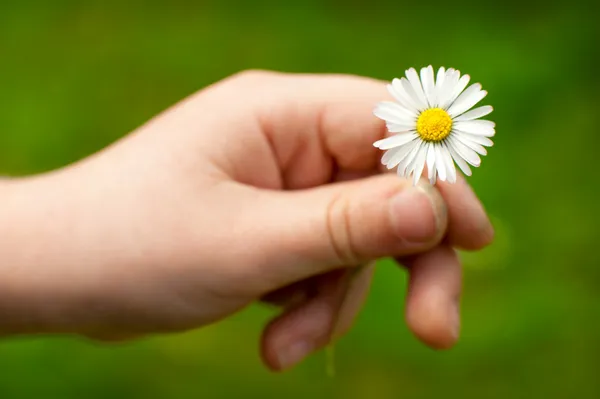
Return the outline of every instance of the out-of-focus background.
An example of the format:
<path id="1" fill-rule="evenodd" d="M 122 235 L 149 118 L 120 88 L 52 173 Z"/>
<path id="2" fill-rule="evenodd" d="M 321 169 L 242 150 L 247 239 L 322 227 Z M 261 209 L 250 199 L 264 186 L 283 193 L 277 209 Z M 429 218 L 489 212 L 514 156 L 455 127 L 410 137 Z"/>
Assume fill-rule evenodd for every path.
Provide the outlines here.
<path id="1" fill-rule="evenodd" d="M 489 3 L 469 0 L 436 5 L 430 2 L 310 0 L 300 2 L 202 1 L 4 1 L 0 3 L 0 173 L 19 175 L 54 169 L 97 151 L 188 94 L 240 70 L 254 68 L 304 72 L 339 72 L 365 75 L 388 80 L 403 74 L 410 66 L 456 67 L 485 86 L 498 128 L 494 146 L 470 181 L 493 217 L 497 230 L 496 244 L 481 253 L 464 254 L 465 269 L 464 324 L 461 343 L 449 352 L 439 353 L 427 349 L 413 338 L 403 323 L 404 271 L 382 261 L 369 301 L 354 330 L 336 346 L 337 377 L 326 377 L 324 354 L 317 354 L 288 374 L 274 375 L 263 369 L 256 350 L 260 329 L 272 311 L 255 307 L 224 323 L 198 331 L 110 347 L 70 338 L 34 338 L 6 340 L 0 343 L 0 398 L 264 398 L 277 397 L 368 398 L 600 398 L 600 263 L 597 250 L 598 156 L 600 124 L 599 73 L 600 32 L 597 7 L 575 2 L 546 2 L 541 6 L 520 2 Z"/>

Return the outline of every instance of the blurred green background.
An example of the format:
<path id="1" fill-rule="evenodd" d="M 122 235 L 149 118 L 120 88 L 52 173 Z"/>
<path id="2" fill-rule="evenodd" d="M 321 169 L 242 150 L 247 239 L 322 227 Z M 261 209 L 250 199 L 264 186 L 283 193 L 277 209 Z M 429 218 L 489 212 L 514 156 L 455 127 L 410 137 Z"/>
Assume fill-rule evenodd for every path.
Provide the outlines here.
<path id="1" fill-rule="evenodd" d="M 6 340 L 0 344 L 0 398 L 267 398 L 274 397 L 371 398 L 600 398 L 600 263 L 596 247 L 598 189 L 597 178 L 600 111 L 598 67 L 600 43 L 599 12 L 591 3 L 547 2 L 542 6 L 512 1 L 494 5 L 479 1 L 445 3 L 386 1 L 221 2 L 217 1 L 51 1 L 0 1 L 0 173 L 29 174 L 56 168 L 97 151 L 188 94 L 240 70 L 254 68 L 304 72 L 345 72 L 391 80 L 412 66 L 456 67 L 483 85 L 498 128 L 494 146 L 470 181 L 493 217 L 497 230 L 497 242 L 484 252 L 463 254 L 465 265 L 464 325 L 461 343 L 450 352 L 433 352 L 415 340 L 402 322 L 406 273 L 384 261 L 379 268 L 371 297 L 354 330 L 337 345 L 337 377 L 325 376 L 325 356 L 319 353 L 288 374 L 275 375 L 265 371 L 259 360 L 257 346 L 260 329 L 272 312 L 257 306 L 219 325 L 194 332 L 108 347 L 70 338 L 34 338 Z"/>

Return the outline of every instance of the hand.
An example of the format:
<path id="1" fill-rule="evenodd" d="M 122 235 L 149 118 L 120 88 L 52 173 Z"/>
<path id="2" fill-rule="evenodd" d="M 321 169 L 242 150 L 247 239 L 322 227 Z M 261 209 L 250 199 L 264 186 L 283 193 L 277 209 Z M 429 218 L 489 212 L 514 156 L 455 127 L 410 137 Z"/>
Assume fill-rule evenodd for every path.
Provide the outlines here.
<path id="1" fill-rule="evenodd" d="M 406 313 L 407 324 L 422 341 L 435 348 L 450 348 L 458 338 L 461 271 L 454 247 L 476 250 L 490 243 L 494 232 L 479 201 L 463 180 L 454 185 L 417 186 L 379 169 L 381 153 L 371 144 L 385 135 L 385 125 L 371 114 L 373 105 L 386 94 L 384 83 L 360 77 L 323 75 L 293 75 L 263 72 L 243 72 L 199 92 L 100 153 L 65 168 L 45 175 L 9 181 L 0 188 L 2 229 L 0 284 L 0 332 L 13 333 L 77 333 L 101 339 L 124 339 L 141 335 L 190 329 L 218 321 L 259 300 L 283 306 L 283 312 L 265 328 L 262 345 L 263 359 L 274 370 L 286 369 L 342 334 L 350 327 L 368 291 L 374 259 L 393 256 L 411 271 Z"/>

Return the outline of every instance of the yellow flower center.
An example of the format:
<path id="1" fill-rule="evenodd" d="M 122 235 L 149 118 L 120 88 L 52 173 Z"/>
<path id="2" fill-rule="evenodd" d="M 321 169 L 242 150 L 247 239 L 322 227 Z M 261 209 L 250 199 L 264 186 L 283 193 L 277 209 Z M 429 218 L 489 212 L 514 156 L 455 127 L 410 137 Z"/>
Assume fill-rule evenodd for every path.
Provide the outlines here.
<path id="1" fill-rule="evenodd" d="M 452 129 L 452 119 L 448 113 L 444 110 L 439 108 L 434 108 L 423 111 L 417 119 L 417 131 L 423 141 L 434 142 L 439 142 L 446 138 L 450 133 Z"/>

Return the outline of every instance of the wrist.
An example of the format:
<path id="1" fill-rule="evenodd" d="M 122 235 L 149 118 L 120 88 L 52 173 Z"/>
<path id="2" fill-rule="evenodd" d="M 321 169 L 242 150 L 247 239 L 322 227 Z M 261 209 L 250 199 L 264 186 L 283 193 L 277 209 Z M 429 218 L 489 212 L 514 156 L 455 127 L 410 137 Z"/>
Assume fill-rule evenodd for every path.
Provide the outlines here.
<path id="1" fill-rule="evenodd" d="M 69 315 L 67 297 L 70 293 L 63 289 L 69 277 L 62 265 L 69 263 L 73 231 L 64 230 L 69 226 L 73 226 L 73 222 L 70 218 L 68 192 L 64 186 L 62 174 L 58 173 L 0 182 L 0 274 L 0 313 L 4 314 L 0 322 L 0 334 L 12 334 L 49 332 L 68 328 L 59 321 L 60 315 Z"/>
<path id="2" fill-rule="evenodd" d="M 39 333 L 77 333 L 99 328 L 93 325 L 101 320 L 97 308 L 103 305 L 98 301 L 102 284 L 101 266 L 108 261 L 105 257 L 110 254 L 110 233 L 107 229 L 107 215 L 102 211 L 112 208 L 96 190 L 102 190 L 102 185 L 94 174 L 83 170 L 78 166 L 43 175 L 20 179 L 0 181 L 0 312 L 3 316 L 0 320 L 0 335 Z"/>

